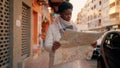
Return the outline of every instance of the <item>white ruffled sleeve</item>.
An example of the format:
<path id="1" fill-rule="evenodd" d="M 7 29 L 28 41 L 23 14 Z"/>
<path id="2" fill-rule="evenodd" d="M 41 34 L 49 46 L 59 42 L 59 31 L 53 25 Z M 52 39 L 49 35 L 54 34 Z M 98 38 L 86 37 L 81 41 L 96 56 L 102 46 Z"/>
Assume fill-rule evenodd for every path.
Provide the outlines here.
<path id="1" fill-rule="evenodd" d="M 53 41 L 53 36 L 52 32 L 53 34 L 52 30 L 52 26 L 51 25 L 48 29 L 46 36 L 45 45 L 45 49 L 50 52 L 52 51 Z"/>

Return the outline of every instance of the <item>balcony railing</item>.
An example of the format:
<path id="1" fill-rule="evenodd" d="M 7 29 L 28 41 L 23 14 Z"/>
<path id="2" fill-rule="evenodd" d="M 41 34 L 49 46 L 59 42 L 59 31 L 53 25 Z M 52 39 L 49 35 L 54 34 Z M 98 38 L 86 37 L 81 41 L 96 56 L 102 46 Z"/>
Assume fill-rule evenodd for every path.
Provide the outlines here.
<path id="1" fill-rule="evenodd" d="M 118 13 L 119 13 L 120 7 L 119 6 L 115 6 L 111 8 L 110 9 L 109 14 Z"/>
<path id="2" fill-rule="evenodd" d="M 111 4 L 115 2 L 115 0 L 109 0 L 109 4 Z"/>
<path id="3" fill-rule="evenodd" d="M 116 24 L 120 24 L 119 21 L 120 23 L 120 17 L 116 18 L 111 18 L 111 21 L 115 22 Z"/>

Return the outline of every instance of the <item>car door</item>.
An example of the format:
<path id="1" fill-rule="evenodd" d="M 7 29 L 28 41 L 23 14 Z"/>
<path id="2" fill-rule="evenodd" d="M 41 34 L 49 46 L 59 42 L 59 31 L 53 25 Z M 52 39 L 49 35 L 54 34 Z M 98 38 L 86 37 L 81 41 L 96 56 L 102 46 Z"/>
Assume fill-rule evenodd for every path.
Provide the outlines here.
<path id="1" fill-rule="evenodd" d="M 119 59 L 120 55 L 120 32 L 118 31 L 109 31 L 111 32 L 107 32 L 103 40 L 102 39 L 102 44 L 100 49 L 101 51 L 101 55 L 103 59 L 104 63 L 106 67 L 107 68 L 107 67 L 110 68 L 120 68 L 120 63 L 119 65 L 120 61 L 120 57 Z"/>

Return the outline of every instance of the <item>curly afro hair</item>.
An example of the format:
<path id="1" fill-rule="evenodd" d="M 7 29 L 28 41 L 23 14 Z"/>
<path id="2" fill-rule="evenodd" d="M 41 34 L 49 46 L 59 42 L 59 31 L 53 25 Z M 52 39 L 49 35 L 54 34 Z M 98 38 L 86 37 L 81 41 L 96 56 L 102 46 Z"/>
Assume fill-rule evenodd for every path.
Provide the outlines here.
<path id="1" fill-rule="evenodd" d="M 73 9 L 73 5 L 71 3 L 67 2 L 63 2 L 58 6 L 58 10 L 57 13 L 60 13 L 64 11 L 65 10 L 69 9 Z"/>

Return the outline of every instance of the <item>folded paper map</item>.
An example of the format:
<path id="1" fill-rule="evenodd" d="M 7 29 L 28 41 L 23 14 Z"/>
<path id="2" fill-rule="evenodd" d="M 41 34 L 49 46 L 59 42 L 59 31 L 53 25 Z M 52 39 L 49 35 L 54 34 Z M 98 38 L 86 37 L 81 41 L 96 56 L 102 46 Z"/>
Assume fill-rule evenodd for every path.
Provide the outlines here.
<path id="1" fill-rule="evenodd" d="M 55 53 L 54 60 L 54 65 L 60 64 L 73 61 L 77 59 L 84 59 L 88 57 L 90 53 L 91 54 L 92 54 L 92 50 L 93 50 L 92 46 L 90 46 L 91 43 L 99 38 L 103 33 L 97 32 L 93 32 L 89 31 L 79 32 L 68 30 L 67 29 L 64 33 L 64 34 L 60 40 L 61 46 Z"/>
<path id="2" fill-rule="evenodd" d="M 66 30 L 64 33 L 64 34 L 60 40 L 60 42 L 62 45 L 62 47 L 66 47 L 77 46 L 86 45 L 90 44 L 98 39 L 103 33 L 101 32 L 97 32 L 89 31 L 79 32 L 71 30 Z"/>

